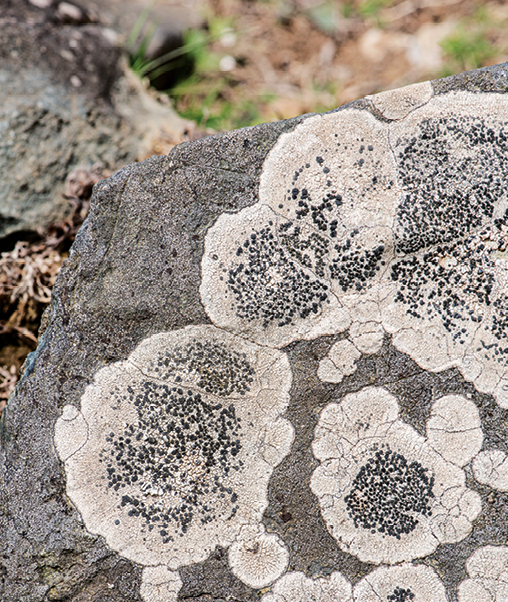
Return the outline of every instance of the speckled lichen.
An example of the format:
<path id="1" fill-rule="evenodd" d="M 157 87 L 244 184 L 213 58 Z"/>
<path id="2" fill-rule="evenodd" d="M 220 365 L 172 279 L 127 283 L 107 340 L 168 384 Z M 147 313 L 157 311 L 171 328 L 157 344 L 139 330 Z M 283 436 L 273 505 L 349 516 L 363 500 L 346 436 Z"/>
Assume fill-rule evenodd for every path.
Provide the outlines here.
<path id="1" fill-rule="evenodd" d="M 410 90 L 392 91 L 370 100 L 385 118 L 383 122 L 364 110 L 348 109 L 308 118 L 292 132 L 283 135 L 266 158 L 260 180 L 259 203 L 237 214 L 222 216 L 207 234 L 203 261 L 201 294 L 206 310 L 215 324 L 259 343 L 279 348 L 293 341 L 341 332 L 360 323 L 367 323 L 377 345 L 369 346 L 369 337 L 364 337 L 366 353 L 377 350 L 384 332 L 393 335 L 394 346 L 407 353 L 425 369 L 440 371 L 455 365 L 480 391 L 494 394 L 499 404 L 508 406 L 508 301 L 505 293 L 508 269 L 508 200 L 506 176 L 508 172 L 508 103 L 501 95 L 460 92 L 433 97 L 431 84 L 421 84 Z M 359 305 L 369 303 L 377 306 L 370 317 L 359 320 Z"/>
<path id="2" fill-rule="evenodd" d="M 457 542 L 466 537 L 481 509 L 480 496 L 465 486 L 465 473 L 460 469 L 481 447 L 483 435 L 478 426 L 479 418 L 476 406 L 464 398 L 449 396 L 437 400 L 431 409 L 431 437 L 425 439 L 400 419 L 397 399 L 383 388 L 367 387 L 359 392 L 347 395 L 340 404 L 330 403 L 321 413 L 312 446 L 314 455 L 321 463 L 311 476 L 311 489 L 319 499 L 322 514 L 330 533 L 344 550 L 366 562 L 393 564 L 425 556 L 433 552 L 439 544 Z M 463 443 L 471 434 L 475 443 L 463 450 Z M 453 415 L 462 400 L 463 407 L 458 419 Z M 444 443 L 447 447 L 446 454 L 440 454 Z"/>
<path id="3" fill-rule="evenodd" d="M 196 384 L 203 391 L 223 397 L 234 394 L 245 395 L 250 389 L 250 385 L 253 381 L 254 371 L 252 367 L 245 359 L 245 354 L 240 354 L 230 349 L 223 343 L 216 343 L 208 341 L 202 342 L 198 340 L 162 354 L 157 358 L 154 370 L 161 378 L 178 383 L 185 381 L 194 376 Z"/>
<path id="4" fill-rule="evenodd" d="M 210 326 L 198 326 L 156 335 L 142 342 L 128 359 L 100 370 L 82 398 L 81 412 L 65 409 L 55 428 L 55 444 L 65 464 L 68 494 L 80 512 L 89 531 L 103 535 L 112 549 L 145 566 L 165 566 L 169 570 L 205 559 L 217 545 L 228 546 L 235 540 L 243 525 L 258 523 L 267 504 L 267 485 L 273 469 L 289 451 L 293 440 L 293 427 L 280 415 L 288 405 L 291 371 L 285 354 L 250 343 Z M 61 438 L 65 436 L 76 443 L 73 450 Z"/>

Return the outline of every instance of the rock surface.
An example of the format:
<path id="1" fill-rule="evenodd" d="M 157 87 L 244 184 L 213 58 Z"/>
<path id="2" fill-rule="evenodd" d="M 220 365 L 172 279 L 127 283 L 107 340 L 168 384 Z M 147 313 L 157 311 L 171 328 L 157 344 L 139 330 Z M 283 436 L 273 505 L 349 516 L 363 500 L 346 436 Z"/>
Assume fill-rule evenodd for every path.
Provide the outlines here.
<path id="1" fill-rule="evenodd" d="M 108 169 L 117 169 L 127 163 L 144 158 L 162 129 L 178 143 L 188 124 L 169 108 L 158 103 L 145 92 L 135 77 L 124 72 L 117 32 L 102 23 L 96 11 L 65 2 L 30 2 L 26 0 L 5 0 L 0 8 L 0 178 L 0 238 L 12 235 L 19 237 L 22 232 L 34 232 L 62 219 L 68 210 L 68 201 L 62 194 L 66 176 L 78 165 L 91 166 L 100 161 Z"/>
<path id="2" fill-rule="evenodd" d="M 0 495 L 0 598 L 10 601 L 78 600 L 124 601 L 209 600 L 308 599 L 331 600 L 337 591 L 348 600 L 473 600 L 477 592 L 504 592 L 508 497 L 490 459 L 507 453 L 505 373 L 502 326 L 506 296 L 504 147 L 508 142 L 508 70 L 502 65 L 353 103 L 329 114 L 258 126 L 177 146 L 171 154 L 128 166 L 96 186 L 91 209 L 57 281 L 37 350 L 27 358 L 25 373 L 1 418 Z M 320 379 L 325 359 L 341 374 Z M 497 564 L 487 574 L 480 565 L 491 557 Z M 206 543 L 196 539 L 202 517 Z M 342 349 L 354 349 L 354 357 L 339 358 Z M 218 439 L 203 434 L 211 423 Z M 259 474 L 257 491 L 246 486 Z M 108 504 L 92 507 L 104 494 Z"/>

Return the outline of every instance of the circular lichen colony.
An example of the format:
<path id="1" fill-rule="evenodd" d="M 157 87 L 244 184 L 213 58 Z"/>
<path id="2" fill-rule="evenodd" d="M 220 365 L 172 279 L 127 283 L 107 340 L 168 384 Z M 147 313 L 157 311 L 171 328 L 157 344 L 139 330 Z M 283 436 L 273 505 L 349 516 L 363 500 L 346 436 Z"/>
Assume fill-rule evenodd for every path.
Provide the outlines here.
<path id="1" fill-rule="evenodd" d="M 382 445 L 380 450 L 362 466 L 354 479 L 349 493 L 345 498 L 346 506 L 350 517 L 356 526 L 386 534 L 400 539 L 401 535 L 411 533 L 416 527 L 420 515 L 424 517 L 431 515 L 431 501 L 434 496 L 432 489 L 434 484 L 434 477 L 428 475 L 429 471 L 416 461 L 408 462 L 402 454 L 394 452 Z"/>
<path id="2" fill-rule="evenodd" d="M 271 591 L 263 595 L 261 602 L 339 602 L 353 602 L 351 583 L 339 572 L 337 571 L 332 572 L 329 576 L 316 578 L 307 578 L 303 572 L 292 571 L 285 574 L 272 585 Z"/>
<path id="3" fill-rule="evenodd" d="M 126 557 L 145 566 L 164 566 L 173 571 L 181 566 L 204 560 L 217 545 L 227 547 L 234 541 L 244 525 L 258 525 L 267 504 L 267 487 L 273 469 L 289 452 L 293 438 L 293 427 L 281 415 L 288 405 L 291 373 L 286 355 L 273 349 L 263 348 L 210 326 L 192 326 L 182 330 L 158 334 L 143 341 L 127 359 L 100 370 L 82 398 L 81 421 L 66 411 L 55 427 L 55 445 L 65 463 L 68 494 L 82 515 L 88 530 L 104 536 L 109 546 Z M 77 441 L 81 447 L 71 450 L 59 440 L 62 435 Z"/>
<path id="4" fill-rule="evenodd" d="M 429 555 L 440 543 L 461 541 L 471 531 L 472 523 L 482 508 L 478 494 L 466 488 L 464 472 L 459 468 L 479 450 L 477 443 L 469 449 L 470 457 L 464 458 L 462 435 L 467 436 L 475 428 L 478 411 L 475 406 L 469 407 L 463 398 L 467 416 L 463 423 L 447 422 L 448 409 L 455 408 L 457 395 L 434 402 L 432 438 L 424 439 L 411 427 L 400 420 L 397 399 L 382 388 L 367 387 L 356 393 L 347 395 L 340 404 L 330 403 L 321 413 L 312 446 L 314 455 L 321 463 L 311 476 L 311 488 L 319 500 L 323 517 L 332 536 L 336 539 L 343 550 L 356 556 L 364 562 L 393 564 Z M 445 457 L 438 450 L 445 441 L 449 448 Z M 438 415 L 445 423 L 437 423 Z"/>
<path id="5" fill-rule="evenodd" d="M 448 598 L 443 584 L 434 570 L 430 567 L 422 564 L 416 565 L 408 563 L 404 563 L 390 567 L 383 566 L 373 570 L 356 584 L 353 593 L 354 602 L 378 602 L 382 601 L 395 602 L 447 602 Z"/>
<path id="6" fill-rule="evenodd" d="M 508 121 L 495 123 L 480 117 L 447 114 L 418 121 L 415 135 L 402 136 L 396 143 L 397 164 L 404 197 L 397 210 L 395 232 L 395 251 L 404 257 L 392 266 L 391 279 L 399 284 L 395 301 L 406 305 L 407 313 L 417 318 L 440 317 L 444 327 L 458 343 L 464 344 L 470 335 L 468 325 L 481 323 L 490 311 L 495 287 L 495 258 L 507 249 L 508 199 L 506 192 L 506 174 L 508 170 Z M 496 299 L 497 310 L 490 326 L 499 342 L 505 338 L 504 319 L 508 306 L 505 297 Z M 508 353 L 508 347 L 496 344 L 495 356 Z"/>
<path id="7" fill-rule="evenodd" d="M 508 547 L 502 546 L 487 545 L 477 549 L 466 562 L 466 570 L 469 577 L 461 582 L 457 589 L 457 597 L 459 602 L 497 601 L 502 602 L 508 599 Z"/>
<path id="8" fill-rule="evenodd" d="M 454 365 L 483 392 L 493 393 L 501 405 L 507 404 L 508 349 L 507 334 L 508 298 L 506 294 L 506 277 L 508 238 L 508 200 L 506 175 L 508 168 L 508 112 L 505 100 L 495 95 L 482 95 L 481 99 L 465 93 L 457 93 L 452 97 L 436 98 L 425 107 L 416 111 L 402 123 L 392 126 L 392 138 L 402 192 L 394 222 L 394 241 L 396 257 L 390 267 L 388 281 L 384 286 L 383 301 L 381 305 L 383 327 L 394 336 L 394 346 L 409 354 L 424 368 L 439 371 Z"/>

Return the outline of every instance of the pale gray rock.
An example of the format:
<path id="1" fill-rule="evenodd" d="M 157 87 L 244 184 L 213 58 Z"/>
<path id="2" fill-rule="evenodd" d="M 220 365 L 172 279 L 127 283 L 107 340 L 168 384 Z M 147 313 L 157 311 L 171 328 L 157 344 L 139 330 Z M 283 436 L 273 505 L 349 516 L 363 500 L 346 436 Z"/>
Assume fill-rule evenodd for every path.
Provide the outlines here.
<path id="1" fill-rule="evenodd" d="M 206 249 L 221 245 L 216 233 L 221 224 L 234 223 L 235 236 L 249 228 L 242 222 L 243 216 L 254 215 L 257 207 L 263 207 L 251 223 L 258 224 L 260 215 L 275 213 L 279 208 L 274 203 L 274 190 L 268 201 L 263 191 L 268 189 L 267 174 L 282 157 L 280 150 L 282 144 L 291 144 L 306 131 L 312 132 L 309 125 L 317 116 L 303 116 L 296 119 L 237 131 L 178 146 L 169 156 L 152 158 L 140 164 L 131 164 L 96 186 L 89 216 L 79 233 L 55 286 L 52 303 L 41 329 L 39 347 L 27 360 L 24 375 L 1 418 L 0 479 L 0 598 L 12 602 L 41 602 L 45 600 L 80 601 L 84 599 L 121 602 L 173 600 L 205 601 L 233 599 L 244 602 L 258 600 L 262 594 L 284 600 L 287 584 L 297 579 L 293 588 L 310 597 L 321 591 L 324 600 L 336 583 L 344 584 L 344 591 L 359 591 L 369 582 L 386 595 L 402 595 L 409 590 L 418 602 L 425 588 L 422 583 L 436 583 L 436 599 L 442 599 L 442 586 L 449 601 L 468 598 L 472 587 L 480 577 L 470 568 L 482 550 L 500 550 L 508 539 L 508 494 L 485 477 L 478 480 L 480 460 L 469 459 L 478 452 L 508 452 L 506 426 L 508 419 L 506 405 L 498 380 L 491 375 L 502 369 L 502 362 L 492 362 L 504 354 L 485 351 L 483 355 L 473 351 L 484 375 L 490 373 L 490 379 L 481 379 L 469 364 L 465 367 L 463 359 L 472 339 L 476 341 L 482 331 L 479 326 L 472 336 L 468 329 L 460 334 L 465 341 L 462 355 L 448 342 L 439 365 L 423 365 L 436 355 L 433 338 L 427 339 L 425 324 L 418 326 L 418 317 L 411 316 L 404 328 L 419 333 L 425 353 L 410 345 L 414 338 L 400 335 L 388 300 L 393 291 L 384 289 L 392 262 L 411 261 L 413 252 L 420 262 L 420 256 L 411 245 L 428 245 L 424 231 L 413 227 L 414 239 L 401 238 L 395 252 L 397 238 L 389 220 L 389 210 L 397 211 L 398 203 L 392 201 L 392 190 L 401 191 L 407 184 L 396 172 L 397 184 L 385 191 L 386 204 L 376 212 L 375 196 L 365 183 L 366 208 L 352 195 L 343 224 L 337 224 L 338 237 L 327 236 L 307 222 L 299 233 L 294 232 L 296 219 L 277 217 L 267 229 L 284 224 L 287 245 L 290 236 L 317 233 L 325 240 L 347 240 L 349 225 L 358 214 L 365 220 L 357 226 L 368 226 L 370 216 L 379 215 L 378 230 L 353 239 L 344 252 L 361 254 L 367 250 L 386 264 L 364 287 L 348 293 L 347 261 L 333 263 L 347 291 L 340 287 L 329 272 L 328 255 L 315 252 L 306 259 L 296 257 L 286 260 L 295 262 L 306 261 L 301 270 L 302 283 L 307 275 L 332 291 L 337 301 L 334 306 L 349 314 L 350 320 L 328 318 L 324 324 L 319 324 L 319 309 L 280 326 L 263 327 L 262 320 L 249 322 L 249 308 L 244 306 L 244 325 L 237 314 L 231 322 L 228 316 L 231 308 L 222 297 L 203 297 L 202 281 L 208 277 L 207 291 L 214 290 L 209 275 L 203 273 L 203 268 L 216 259 L 202 260 Z M 257 353 L 255 376 L 260 382 L 257 411 L 268 411 L 267 417 L 273 416 L 273 428 L 263 431 L 255 457 L 263 457 L 269 469 L 264 472 L 269 478 L 267 492 L 261 483 L 263 516 L 253 514 L 252 525 L 243 525 L 239 535 L 234 533 L 211 551 L 208 546 L 204 560 L 196 551 L 189 550 L 189 556 L 201 560 L 182 564 L 177 557 L 159 565 L 147 553 L 133 554 L 130 546 L 114 534 L 114 520 L 105 533 L 88 516 L 81 515 L 79 496 L 66 494 L 83 484 L 82 476 L 88 478 L 92 486 L 102 476 L 107 480 L 107 462 L 101 475 L 100 461 L 95 475 L 86 474 L 81 476 L 76 454 L 89 447 L 87 414 L 96 382 L 108 382 L 104 375 L 117 373 L 127 366 L 129 371 L 138 374 L 137 380 L 153 392 L 169 385 L 164 370 L 171 371 L 170 379 L 182 378 L 182 396 L 188 388 L 195 395 L 204 388 L 203 401 L 215 395 L 212 411 L 219 421 L 223 409 L 229 409 L 242 389 L 239 372 L 219 371 L 215 359 L 217 351 L 201 357 L 186 347 L 184 352 L 176 350 L 173 343 L 168 348 L 167 364 L 162 357 L 160 366 L 146 355 L 149 337 L 172 331 L 182 331 L 189 326 L 202 328 L 212 322 L 210 332 L 218 328 L 228 333 L 223 340 L 235 340 L 234 349 L 265 349 Z M 394 469 L 405 487 L 409 487 L 408 475 L 426 490 L 425 512 L 433 509 L 437 498 L 444 517 L 455 517 L 440 522 L 439 515 L 422 518 L 414 507 L 403 508 L 404 493 L 387 477 L 379 480 L 385 484 L 376 489 L 369 499 L 373 509 L 378 495 L 383 520 L 370 519 L 376 527 L 384 525 L 388 545 L 384 546 L 386 563 L 363 552 L 361 538 L 355 538 L 355 545 L 347 546 L 344 530 L 339 538 L 333 533 L 330 506 L 334 497 L 320 489 L 318 498 L 311 490 L 311 475 L 322 473 L 328 460 L 316 454 L 316 434 L 322 442 L 328 441 L 329 458 L 348 461 L 348 452 L 341 438 L 342 430 L 327 422 L 331 407 L 346 410 L 353 407 L 353 414 L 348 416 L 348 440 L 367 432 L 370 437 L 363 452 L 369 457 L 369 444 L 374 445 L 397 464 Z M 403 93 L 393 94 L 397 106 L 390 108 L 390 95 L 385 95 L 377 104 L 369 100 L 360 101 L 319 118 L 337 123 L 355 113 L 355 119 L 373 121 L 383 137 L 385 129 L 393 126 L 399 135 L 398 150 L 404 152 L 404 120 L 409 119 L 410 131 L 414 133 L 417 112 L 422 111 L 422 120 L 438 106 L 448 107 L 448 121 L 443 121 L 440 137 L 427 137 L 428 161 L 432 161 L 450 142 L 450 130 L 457 97 L 460 110 L 465 111 L 463 98 L 469 98 L 468 108 L 478 113 L 475 123 L 484 155 L 484 173 L 493 180 L 489 189 L 477 187 L 473 201 L 480 203 L 503 203 L 502 195 L 482 198 L 481 190 L 493 191 L 505 174 L 497 172 L 498 155 L 487 154 L 490 130 L 499 132 L 495 144 L 500 144 L 499 131 L 503 124 L 482 130 L 481 121 L 488 124 L 503 120 L 502 112 L 486 114 L 492 107 L 502 107 L 508 91 L 507 66 L 501 65 L 432 83 L 432 98 L 418 92 L 416 100 L 405 100 Z M 478 268 L 491 270 L 493 299 L 502 299 L 506 286 L 502 278 L 503 249 L 493 247 L 493 236 L 482 235 L 483 228 L 504 226 L 505 215 L 486 212 L 483 223 L 471 228 L 484 242 L 470 241 L 484 262 Z M 413 522 L 421 520 L 435 533 L 443 533 L 416 562 L 412 554 L 406 554 L 407 564 L 400 565 L 404 570 L 388 566 L 395 558 L 389 550 L 397 550 L 396 535 L 405 538 L 404 528 L 412 529 Z M 349 335 L 360 355 L 355 361 L 355 371 L 344 374 L 340 382 L 323 382 L 318 375 L 319 365 L 328 355 L 332 347 Z M 167 426 L 167 433 L 189 431 L 194 439 L 181 434 L 187 448 L 176 452 L 171 470 L 178 470 L 178 479 L 184 478 L 183 463 L 206 455 L 203 439 L 198 436 L 200 420 L 186 428 L 186 413 Z M 111 454 L 114 445 L 131 447 L 134 453 L 142 453 L 139 466 L 162 453 L 156 440 L 145 444 L 158 449 L 143 451 L 123 433 L 108 434 L 106 426 L 120 421 L 102 422 L 98 416 L 93 428 L 95 440 L 100 442 L 100 429 L 104 429 L 104 452 Z M 443 237 L 452 236 L 449 242 L 436 244 L 449 245 L 449 252 L 442 251 L 435 267 L 432 254 L 428 259 L 430 266 L 453 272 L 462 261 L 460 253 L 455 257 L 451 246 L 470 234 L 467 219 L 462 222 L 463 232 L 453 220 L 443 230 Z M 279 299 L 277 291 L 284 290 L 284 263 L 281 251 L 277 250 L 279 263 L 273 263 L 275 254 L 266 259 L 266 265 L 253 263 L 250 268 L 258 271 L 272 289 L 264 298 L 258 290 L 253 297 L 262 300 Z M 289 362 L 292 379 L 289 399 L 283 397 L 270 377 L 273 361 L 267 361 L 265 372 L 260 369 L 266 355 Z M 365 461 L 365 470 L 348 471 L 347 465 L 339 477 L 353 482 L 344 489 L 362 498 L 362 475 L 375 473 L 385 460 L 384 456 Z M 449 172 L 449 189 L 441 172 L 431 179 L 432 163 L 421 167 L 430 186 L 435 181 L 445 190 L 453 190 L 458 171 Z M 146 499 L 141 496 L 140 502 L 158 503 L 165 492 L 160 492 L 159 475 L 145 486 Z M 134 407 L 148 408 L 146 421 L 158 411 L 150 393 L 145 400 L 137 397 L 139 386 L 131 394 Z M 458 486 L 474 504 L 472 510 L 454 490 L 446 491 L 447 471 L 459 479 Z M 424 197 L 411 206 L 408 201 L 404 206 L 404 218 L 417 224 Z M 201 464 L 196 463 L 199 485 L 210 492 L 213 487 Z M 366 529 L 367 518 L 359 516 L 353 499 L 346 501 L 358 523 L 358 532 Z M 472 434 L 466 456 L 448 457 L 467 437 L 468 432 Z M 223 465 L 212 452 L 213 475 L 228 466 L 229 451 L 225 449 Z M 100 392 L 111 413 L 113 403 L 121 402 L 118 391 L 112 391 L 110 400 L 104 387 Z M 124 418 L 125 426 L 139 436 L 140 423 L 133 410 L 131 422 Z M 125 491 L 131 491 L 131 484 L 111 477 L 113 496 L 126 483 Z M 169 519 L 167 527 L 159 527 L 167 533 L 161 537 L 181 537 Z M 143 526 L 135 526 L 130 531 L 135 544 L 141 544 Z M 114 467 L 123 480 L 127 474 L 121 454 Z M 195 524 L 196 516 L 188 517 L 189 510 L 180 508 L 184 515 L 178 524 Z M 435 303 L 442 309 L 448 295 L 447 288 L 443 287 Z M 319 485 L 334 487 L 334 475 L 324 474 Z M 359 180 L 362 172 L 348 156 L 354 178 Z M 456 408 L 462 401 L 468 415 L 456 416 Z M 384 164 L 397 167 L 397 159 L 386 155 Z M 399 495 L 395 511 L 389 501 L 394 492 Z M 122 520 L 122 505 L 115 507 L 115 520 Z M 246 357 L 235 356 L 237 362 L 253 362 L 246 350 Z M 383 251 L 377 249 L 379 236 L 388 243 Z M 355 409 L 363 400 L 367 399 L 366 405 L 355 418 Z M 234 497 L 235 491 L 221 491 L 219 482 L 216 493 Z M 126 512 L 133 511 L 137 506 L 132 500 L 124 506 Z M 439 238 L 441 226 L 436 221 L 432 235 Z M 465 195 L 471 180 L 459 181 Z M 438 310 L 432 317 L 436 330 L 440 324 Z M 375 333 L 375 337 L 357 345 L 365 334 Z M 410 462 L 406 465 L 401 457 L 407 447 Z M 427 304 L 428 287 L 422 290 L 421 300 Z M 389 529 L 391 518 L 397 519 L 397 530 Z M 407 314 L 393 301 L 404 322 Z M 220 308 L 212 314 L 208 311 L 211 302 Z M 321 144 L 319 139 L 308 142 L 311 149 Z M 232 239 L 224 239 L 225 247 L 233 249 Z M 491 313 L 490 304 L 484 314 L 491 317 L 502 314 Z M 265 319 L 269 320 L 271 308 L 265 305 Z M 316 320 L 315 326 L 308 327 L 306 319 Z M 458 126 L 456 140 L 460 140 L 462 130 Z M 485 284 L 477 271 L 479 287 Z M 230 287 L 216 287 L 232 294 Z M 397 409 L 394 415 L 389 414 L 389 406 Z M 258 577 L 248 573 L 252 570 L 261 572 Z M 225 253 L 225 261 L 237 261 Z M 271 398 L 276 407 L 267 410 Z M 386 296 L 372 293 L 375 287 Z M 405 286 L 392 279 L 392 286 Z M 88 504 L 93 503 L 93 496 L 87 495 Z M 380 335 L 383 331 L 385 335 L 380 348 Z M 440 478 L 435 486 L 430 477 Z M 77 469 L 67 470 L 67 465 L 73 464 Z M 227 499 L 220 508 L 223 516 Z M 374 537 L 381 541 L 383 536 L 379 533 Z M 437 456 L 444 451 L 447 459 Z M 179 492 L 185 491 L 182 480 Z M 413 569 L 423 565 L 431 568 Z M 434 487 L 438 495 L 432 498 Z M 289 202 L 293 201 L 290 187 Z M 101 494 L 108 494 L 104 486 Z M 304 244 L 300 250 L 308 251 Z"/>

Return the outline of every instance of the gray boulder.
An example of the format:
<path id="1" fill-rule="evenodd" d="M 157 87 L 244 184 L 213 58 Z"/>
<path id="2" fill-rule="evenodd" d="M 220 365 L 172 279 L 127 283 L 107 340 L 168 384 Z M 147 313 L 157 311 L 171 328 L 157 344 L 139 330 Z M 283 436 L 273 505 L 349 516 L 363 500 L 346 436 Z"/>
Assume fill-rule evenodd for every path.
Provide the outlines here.
<path id="1" fill-rule="evenodd" d="M 116 170 L 127 163 L 146 157 L 159 135 L 178 143 L 190 125 L 178 117 L 172 109 L 157 102 L 127 70 L 118 46 L 120 39 L 115 31 L 101 22 L 99 13 L 67 3 L 32 2 L 25 0 L 6 0 L 1 7 L 0 55 L 0 238 L 11 235 L 18 238 L 25 232 L 35 232 L 63 219 L 69 211 L 69 202 L 63 196 L 65 177 L 77 166 L 91 166 L 100 161 L 106 169 Z"/>
<path id="2" fill-rule="evenodd" d="M 506 599 L 508 491 L 506 354 L 508 197 L 506 189 L 508 130 L 507 69 L 502 65 L 370 97 L 328 113 L 244 129 L 178 146 L 168 155 L 128 166 L 95 187 L 91 209 L 58 278 L 36 350 L 28 357 L 22 378 L 0 421 L 0 598 L 10 601 L 81 600 L 161 602 L 171 600 L 409 600 L 478 600 L 482 595 Z"/>

